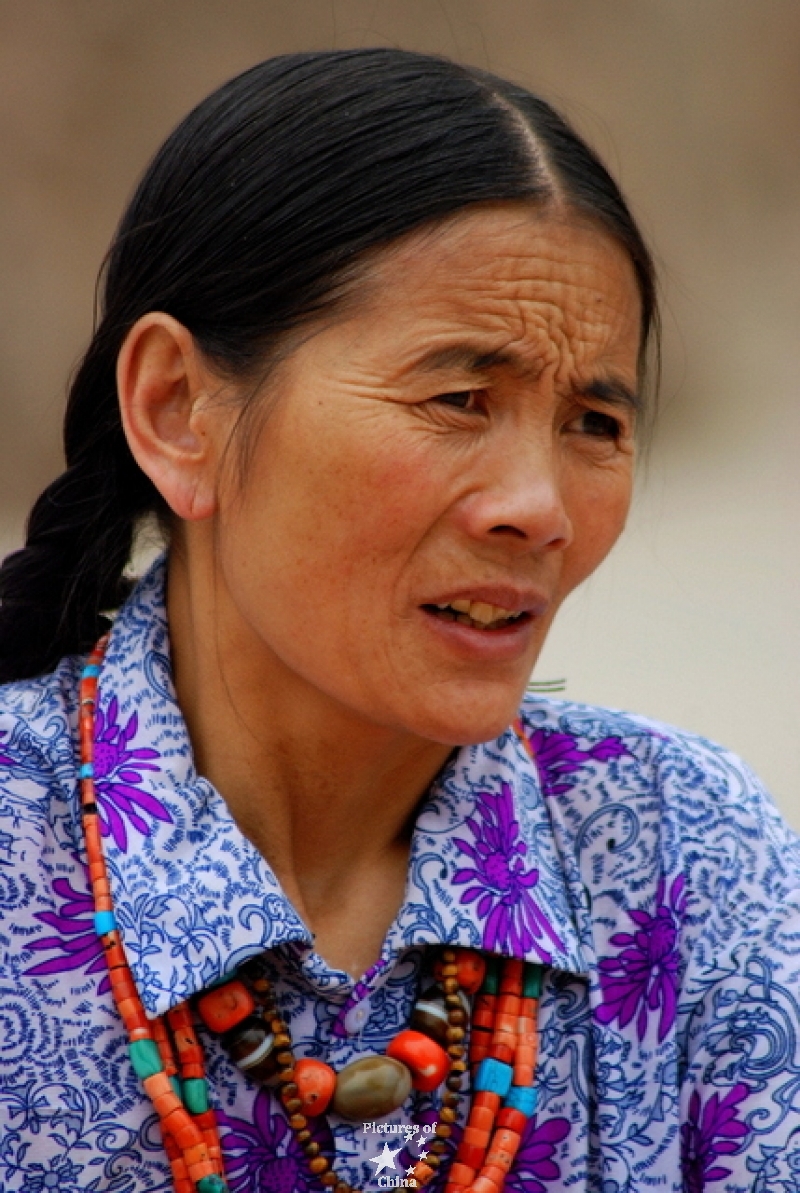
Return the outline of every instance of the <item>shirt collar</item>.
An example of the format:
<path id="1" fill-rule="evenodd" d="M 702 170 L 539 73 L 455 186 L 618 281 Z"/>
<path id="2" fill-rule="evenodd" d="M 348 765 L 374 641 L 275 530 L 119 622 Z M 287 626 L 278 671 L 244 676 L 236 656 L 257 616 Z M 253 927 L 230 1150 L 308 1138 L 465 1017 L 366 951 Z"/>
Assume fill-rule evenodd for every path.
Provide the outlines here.
<path id="1" fill-rule="evenodd" d="M 95 780 L 115 909 L 131 969 L 147 1011 L 156 1016 L 234 969 L 245 957 L 283 945 L 305 956 L 314 951 L 311 934 L 285 895 L 272 868 L 237 828 L 220 794 L 195 770 L 188 735 L 172 683 L 164 596 L 166 566 L 161 558 L 140 583 L 115 622 L 100 675 L 95 737 Z M 534 765 L 511 730 L 493 742 L 459 749 L 439 776 L 419 814 L 413 837 L 405 899 L 384 946 L 383 965 L 413 945 L 447 942 L 542 962 L 573 973 L 586 973 L 571 898 Z"/>

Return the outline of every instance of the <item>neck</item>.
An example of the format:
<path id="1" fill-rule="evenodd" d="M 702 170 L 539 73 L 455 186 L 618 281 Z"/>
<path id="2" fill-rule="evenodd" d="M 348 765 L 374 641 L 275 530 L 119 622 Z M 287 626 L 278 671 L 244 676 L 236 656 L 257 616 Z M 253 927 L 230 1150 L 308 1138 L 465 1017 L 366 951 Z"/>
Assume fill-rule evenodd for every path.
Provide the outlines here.
<path id="1" fill-rule="evenodd" d="M 451 751 L 448 746 L 365 720 L 292 672 L 235 614 L 221 584 L 201 583 L 182 553 L 170 558 L 167 605 L 176 691 L 193 747 L 197 770 L 220 792 L 239 827 L 271 865 L 289 898 L 314 935 L 316 947 L 331 964 L 358 974 L 375 960 L 387 929 L 402 902 L 412 826 L 418 804 Z"/>

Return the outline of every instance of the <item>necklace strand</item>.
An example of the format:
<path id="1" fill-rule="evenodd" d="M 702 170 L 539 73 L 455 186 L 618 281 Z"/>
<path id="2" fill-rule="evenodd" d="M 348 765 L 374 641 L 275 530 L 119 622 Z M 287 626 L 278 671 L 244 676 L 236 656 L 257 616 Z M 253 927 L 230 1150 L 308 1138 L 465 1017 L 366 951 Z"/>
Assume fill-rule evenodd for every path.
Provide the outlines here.
<path id="1" fill-rule="evenodd" d="M 192 1011 L 185 1001 L 158 1018 L 149 1020 L 135 985 L 116 920 L 104 854 L 94 780 L 94 728 L 99 673 L 109 638 L 105 634 L 91 653 L 81 675 L 79 714 L 81 814 L 95 908 L 94 925 L 106 958 L 113 998 L 128 1035 L 130 1060 L 156 1110 L 176 1193 L 227 1193 L 216 1114 L 210 1104 L 203 1050 L 195 1032 Z M 501 971 L 496 959 L 489 956 L 474 1004 L 469 1041 L 469 1065 L 474 1093 L 467 1123 L 448 1173 L 444 1193 L 501 1193 L 527 1122 L 536 1109 L 539 1094 L 534 1085 L 538 1047 L 537 1014 L 542 985 L 542 967 L 505 958 Z M 234 984 L 244 979 L 272 1033 L 276 1067 L 275 1082 L 290 1128 L 305 1154 L 310 1172 L 332 1193 L 359 1193 L 337 1174 L 312 1137 L 300 1089 L 289 1027 L 280 1013 L 264 968 L 256 961 L 241 966 Z M 445 1039 L 448 1066 L 440 1114 L 428 1149 L 409 1174 L 416 1188 L 430 1183 L 447 1155 L 464 1077 L 467 1073 L 465 1015 L 460 973 L 473 953 L 469 950 L 443 948 L 436 973 L 447 1016 Z M 513 727 L 530 755 L 530 745 L 519 721 Z"/>

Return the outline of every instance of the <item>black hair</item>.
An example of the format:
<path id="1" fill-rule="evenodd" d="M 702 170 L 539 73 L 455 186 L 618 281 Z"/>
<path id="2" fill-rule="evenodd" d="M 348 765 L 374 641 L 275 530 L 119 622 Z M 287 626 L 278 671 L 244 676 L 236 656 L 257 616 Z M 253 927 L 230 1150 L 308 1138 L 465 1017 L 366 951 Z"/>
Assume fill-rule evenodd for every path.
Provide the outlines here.
<path id="1" fill-rule="evenodd" d="M 265 61 L 228 82 L 199 104 L 171 134 L 146 171 L 120 224 L 106 260 L 100 321 L 70 388 L 64 427 L 66 469 L 38 498 L 28 520 L 26 546 L 6 558 L 0 571 L 0 682 L 45 673 L 65 655 L 87 651 L 107 625 L 104 613 L 119 606 L 131 587 L 125 574 L 137 526 L 147 514 L 163 512 L 162 498 L 131 456 L 121 425 L 115 382 L 116 361 L 126 333 L 149 310 L 165 311 L 186 326 L 200 348 L 225 375 L 242 379 L 265 367 L 287 333 L 335 302 L 363 255 L 427 223 L 443 218 L 471 204 L 508 200 L 564 204 L 598 221 L 628 252 L 636 274 L 642 306 L 642 351 L 657 320 L 654 269 L 647 249 L 616 185 L 593 152 L 547 103 L 514 84 L 440 58 L 387 48 L 286 55 Z"/>

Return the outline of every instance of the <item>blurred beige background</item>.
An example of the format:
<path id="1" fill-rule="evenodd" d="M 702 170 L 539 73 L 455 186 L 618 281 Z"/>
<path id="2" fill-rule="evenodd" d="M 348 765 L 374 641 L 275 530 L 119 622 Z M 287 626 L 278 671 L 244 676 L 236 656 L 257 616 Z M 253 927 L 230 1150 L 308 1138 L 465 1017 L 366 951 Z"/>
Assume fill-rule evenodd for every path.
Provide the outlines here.
<path id="1" fill-rule="evenodd" d="M 568 696 L 641 711 L 719 740 L 739 752 L 764 776 L 789 818 L 800 828 L 800 578 L 797 515 L 800 508 L 800 4 L 795 0 L 0 0 L 0 551 L 19 544 L 27 506 L 59 468 L 59 424 L 66 378 L 90 335 L 95 274 L 121 209 L 146 161 L 179 117 L 215 85 L 261 58 L 288 50 L 384 44 L 442 53 L 512 77 L 554 99 L 602 154 L 620 180 L 661 262 L 665 308 L 665 362 L 661 421 L 625 542 L 564 611 L 536 675 L 545 679 L 566 676 Z"/>

